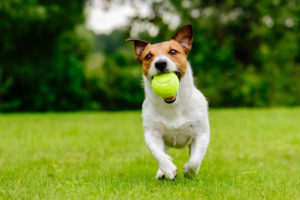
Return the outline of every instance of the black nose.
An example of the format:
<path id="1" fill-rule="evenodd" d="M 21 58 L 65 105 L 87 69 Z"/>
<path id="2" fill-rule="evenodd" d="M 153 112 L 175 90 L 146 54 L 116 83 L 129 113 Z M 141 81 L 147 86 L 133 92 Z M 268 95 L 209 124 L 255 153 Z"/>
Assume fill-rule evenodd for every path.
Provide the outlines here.
<path id="1" fill-rule="evenodd" d="M 164 60 L 160 60 L 155 63 L 155 67 L 160 71 L 163 71 L 167 66 L 167 62 Z"/>

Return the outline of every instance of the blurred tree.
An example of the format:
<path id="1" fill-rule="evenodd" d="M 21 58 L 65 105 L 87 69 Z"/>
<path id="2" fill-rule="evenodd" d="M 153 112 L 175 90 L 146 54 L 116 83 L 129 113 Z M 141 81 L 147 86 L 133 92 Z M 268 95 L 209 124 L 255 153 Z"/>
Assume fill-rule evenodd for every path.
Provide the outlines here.
<path id="1" fill-rule="evenodd" d="M 192 50 L 188 56 L 194 71 L 196 86 L 202 90 L 209 100 L 211 106 L 291 106 L 300 104 L 300 40 L 299 27 L 300 11 L 299 0 L 266 0 L 256 1 L 252 0 L 242 1 L 225 0 L 211 1 L 185 0 L 160 1 L 154 0 L 101 0 L 107 8 L 114 3 L 130 3 L 135 10 L 135 14 L 130 23 L 121 29 L 115 30 L 109 35 L 93 35 L 81 25 L 84 21 L 83 11 L 85 4 L 85 0 L 74 1 L 42 0 L 1 0 L 0 5 L 0 111 L 15 111 L 74 110 L 90 108 L 97 109 L 126 109 L 139 108 L 143 100 L 141 73 L 141 65 L 135 60 L 132 44 L 125 44 L 124 40 L 130 36 L 139 37 L 153 43 L 169 40 L 179 27 L 188 24 L 192 24 L 194 29 L 194 41 Z M 90 53 L 93 46 L 95 52 Z M 149 8 L 151 12 L 144 12 Z M 93 39 L 96 43 L 92 46 Z"/>
<path id="2" fill-rule="evenodd" d="M 142 81 L 141 74 L 141 67 L 136 61 L 132 49 L 128 50 L 128 46 L 124 46 L 125 39 L 128 38 L 128 30 L 124 29 L 114 30 L 110 35 L 97 35 L 95 38 L 95 51 L 101 53 L 101 60 L 103 60 L 100 64 L 96 62 L 98 66 L 94 66 L 95 60 L 97 60 L 97 53 L 87 60 L 92 60 L 86 66 L 88 73 L 88 86 L 92 99 L 103 109 L 115 110 L 120 109 L 140 109 L 144 97 L 143 90 L 141 86 Z"/>
<path id="3" fill-rule="evenodd" d="M 83 11 L 85 4 L 85 0 L 72 1 L 46 0 L 27 0 L 23 1 L 15 0 L 2 0 L 0 3 L 0 70 L 1 74 L 0 83 L 0 110 L 5 111 L 30 110 L 72 110 L 84 108 L 88 102 L 88 94 L 83 88 L 85 79 L 82 66 L 82 62 L 91 48 L 91 36 L 84 28 L 77 25 L 84 22 Z"/>
<path id="4" fill-rule="evenodd" d="M 251 106 L 300 105 L 300 82 L 300 51 L 299 47 L 300 41 L 299 27 L 300 11 L 299 0 L 277 0 L 271 1 L 267 0 L 257 1 L 252 0 L 242 1 L 225 0 L 213 1 L 183 0 L 161 1 L 147 1 L 131 0 L 132 7 L 136 9 L 136 15 L 132 19 L 128 28 L 132 35 L 153 43 L 168 40 L 181 25 L 192 24 L 194 29 L 194 38 L 193 47 L 188 57 L 195 73 L 196 85 L 204 92 L 212 106 Z M 141 6 L 150 7 L 152 11 L 148 16 L 141 12 Z M 118 0 L 112 1 L 105 1 L 108 7 L 113 2 L 123 2 Z"/>

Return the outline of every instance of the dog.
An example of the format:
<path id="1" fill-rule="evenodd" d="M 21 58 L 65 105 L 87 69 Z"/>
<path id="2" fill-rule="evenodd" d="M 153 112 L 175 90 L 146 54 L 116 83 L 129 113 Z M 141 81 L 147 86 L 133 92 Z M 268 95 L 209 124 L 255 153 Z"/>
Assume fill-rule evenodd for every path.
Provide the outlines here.
<path id="1" fill-rule="evenodd" d="M 142 40 L 130 38 L 125 41 L 133 41 L 135 49 L 135 57 L 142 65 L 144 89 L 145 91 L 145 99 L 142 106 L 142 112 L 144 135 L 147 147 L 150 149 L 159 166 L 156 176 L 157 179 L 165 179 L 175 180 L 177 173 L 177 168 L 174 164 L 172 159 L 167 153 L 169 147 L 182 148 L 189 147 L 189 159 L 183 168 L 184 177 L 193 178 L 198 174 L 201 163 L 205 155 L 210 139 L 210 133 L 208 113 L 208 104 L 206 99 L 202 93 L 195 87 L 193 80 L 192 68 L 187 60 L 187 56 L 192 47 L 193 35 L 192 25 L 187 25 L 182 28 L 168 41 L 152 44 Z M 151 81 L 154 75 L 165 73 L 173 72 L 179 77 L 179 88 L 176 95 L 165 99 L 155 94 L 152 88 Z"/>

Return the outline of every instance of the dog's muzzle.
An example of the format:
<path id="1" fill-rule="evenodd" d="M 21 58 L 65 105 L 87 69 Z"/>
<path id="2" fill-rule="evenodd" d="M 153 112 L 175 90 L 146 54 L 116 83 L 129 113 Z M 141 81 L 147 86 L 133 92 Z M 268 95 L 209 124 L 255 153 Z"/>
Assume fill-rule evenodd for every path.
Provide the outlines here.
<path id="1" fill-rule="evenodd" d="M 164 100 L 166 103 L 171 104 L 175 102 L 176 100 L 177 93 L 175 96 L 166 98 Z"/>

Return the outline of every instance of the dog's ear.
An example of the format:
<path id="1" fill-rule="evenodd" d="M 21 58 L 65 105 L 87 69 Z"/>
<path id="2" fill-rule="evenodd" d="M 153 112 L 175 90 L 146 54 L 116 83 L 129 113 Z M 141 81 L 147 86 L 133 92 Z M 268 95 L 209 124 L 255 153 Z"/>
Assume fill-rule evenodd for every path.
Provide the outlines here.
<path id="1" fill-rule="evenodd" d="M 145 41 L 137 39 L 131 38 L 130 38 L 125 41 L 127 42 L 132 41 L 134 42 L 135 52 L 136 59 L 140 62 L 141 62 L 141 61 L 140 57 L 144 49 L 149 43 Z"/>
<path id="2" fill-rule="evenodd" d="M 178 31 L 177 32 L 172 38 L 173 39 L 177 41 L 183 48 L 186 54 L 191 50 L 193 38 L 193 34 L 192 25 L 191 26 L 190 24 L 183 27 Z"/>

